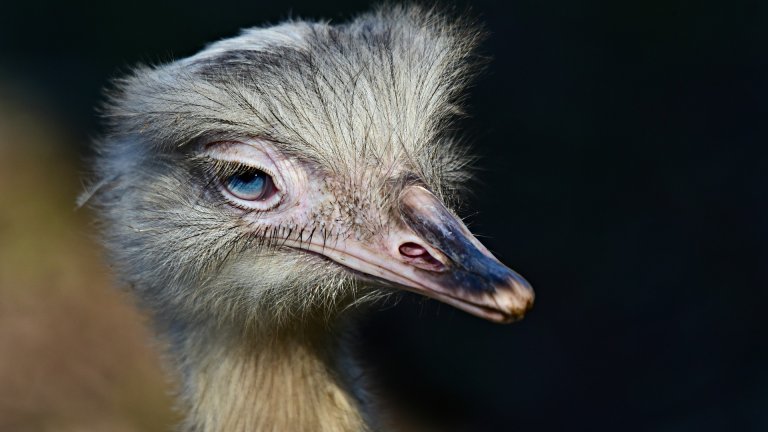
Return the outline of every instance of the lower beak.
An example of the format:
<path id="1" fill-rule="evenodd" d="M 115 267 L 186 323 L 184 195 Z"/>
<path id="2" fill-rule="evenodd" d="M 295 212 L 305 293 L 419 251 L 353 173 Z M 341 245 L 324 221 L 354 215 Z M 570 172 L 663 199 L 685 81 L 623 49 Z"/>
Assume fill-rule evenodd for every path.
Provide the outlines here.
<path id="1" fill-rule="evenodd" d="M 391 230 L 378 241 L 366 243 L 352 239 L 340 239 L 332 244 L 315 244 L 311 239 L 297 246 L 302 249 L 307 249 L 325 256 L 341 265 L 385 284 L 393 284 L 401 288 L 433 298 L 490 321 L 506 323 L 520 319 L 533 306 L 534 294 L 529 283 L 521 276 L 498 261 L 468 230 L 461 220 L 448 210 L 432 193 L 420 186 L 408 186 L 400 196 L 400 211 L 405 227 Z"/>

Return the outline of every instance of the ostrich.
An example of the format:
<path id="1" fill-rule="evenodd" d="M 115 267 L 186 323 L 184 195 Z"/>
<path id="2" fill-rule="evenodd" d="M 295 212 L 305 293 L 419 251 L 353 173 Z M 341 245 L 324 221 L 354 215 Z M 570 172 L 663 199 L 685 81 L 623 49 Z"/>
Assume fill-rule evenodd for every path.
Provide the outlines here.
<path id="1" fill-rule="evenodd" d="M 105 246 L 116 273 L 149 314 L 160 338 L 167 344 L 170 363 L 179 373 L 179 406 L 185 411 L 181 431 L 374 431 L 386 424 L 365 384 L 364 368 L 355 361 L 349 329 L 365 305 L 399 290 L 412 291 L 497 323 L 519 319 L 533 304 L 533 291 L 523 278 L 499 262 L 471 233 L 453 211 L 464 179 L 468 155 L 450 134 L 467 80 L 474 74 L 473 50 L 481 35 L 472 24 L 439 11 L 412 6 L 385 6 L 342 24 L 293 20 L 271 27 L 250 29 L 233 38 L 217 42 L 189 58 L 154 67 L 141 67 L 116 83 L 104 112 L 110 127 L 95 156 L 93 182 L 81 199 L 95 207 Z"/>

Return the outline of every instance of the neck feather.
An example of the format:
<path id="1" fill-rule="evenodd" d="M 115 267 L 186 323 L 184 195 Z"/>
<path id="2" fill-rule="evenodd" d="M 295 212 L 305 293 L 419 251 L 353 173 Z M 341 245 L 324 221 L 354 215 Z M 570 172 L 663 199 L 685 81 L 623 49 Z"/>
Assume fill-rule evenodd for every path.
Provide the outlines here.
<path id="1" fill-rule="evenodd" d="M 357 400 L 347 388 L 340 372 L 336 353 L 339 343 L 330 331 L 306 330 L 314 327 L 309 325 L 301 329 L 273 331 L 261 330 L 246 334 L 230 329 L 221 328 L 191 331 L 184 331 L 173 347 L 174 355 L 182 372 L 182 396 L 187 413 L 182 430 L 190 432 L 289 431 L 353 432 L 368 431 Z"/>

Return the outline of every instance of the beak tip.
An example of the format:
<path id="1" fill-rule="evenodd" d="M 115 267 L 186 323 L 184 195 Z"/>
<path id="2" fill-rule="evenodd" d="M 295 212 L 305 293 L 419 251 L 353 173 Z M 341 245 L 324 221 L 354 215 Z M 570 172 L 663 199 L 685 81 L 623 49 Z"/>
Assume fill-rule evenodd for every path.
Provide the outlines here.
<path id="1" fill-rule="evenodd" d="M 494 300 L 503 316 L 502 323 L 511 323 L 521 320 L 530 309 L 532 309 L 535 299 L 535 295 L 531 286 L 526 281 L 520 282 L 516 281 L 511 284 L 507 290 L 497 291 Z"/>

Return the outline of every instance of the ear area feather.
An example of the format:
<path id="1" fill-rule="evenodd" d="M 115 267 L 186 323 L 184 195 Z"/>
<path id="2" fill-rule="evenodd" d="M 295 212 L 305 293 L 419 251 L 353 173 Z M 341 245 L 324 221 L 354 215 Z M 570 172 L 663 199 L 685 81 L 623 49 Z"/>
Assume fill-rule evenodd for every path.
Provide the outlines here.
<path id="1" fill-rule="evenodd" d="M 97 182 L 85 186 L 83 191 L 78 196 L 76 200 L 76 205 L 75 209 L 78 210 L 89 204 L 94 196 L 108 188 L 117 181 L 118 181 L 120 176 L 118 173 L 110 177 L 105 178 Z"/>

